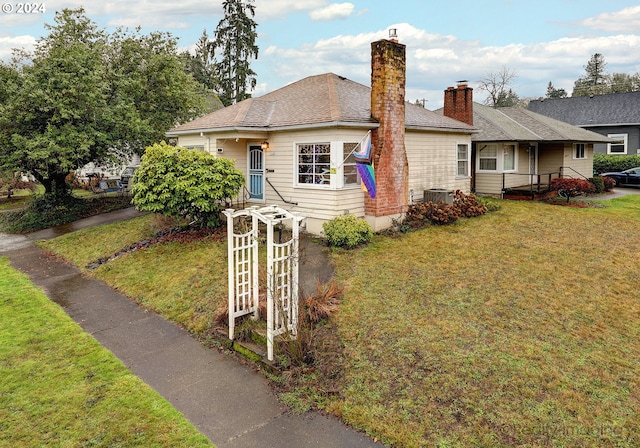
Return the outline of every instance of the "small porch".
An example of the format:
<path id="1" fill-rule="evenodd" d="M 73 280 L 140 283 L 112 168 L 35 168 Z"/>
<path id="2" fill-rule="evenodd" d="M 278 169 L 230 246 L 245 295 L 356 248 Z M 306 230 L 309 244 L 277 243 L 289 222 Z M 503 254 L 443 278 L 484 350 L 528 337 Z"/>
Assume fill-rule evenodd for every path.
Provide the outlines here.
<path id="1" fill-rule="evenodd" d="M 513 200 L 543 200 L 557 195 L 557 191 L 552 191 L 549 187 L 553 179 L 562 177 L 562 172 L 549 172 L 551 173 L 536 174 L 502 173 L 502 187 L 501 198 Z"/>

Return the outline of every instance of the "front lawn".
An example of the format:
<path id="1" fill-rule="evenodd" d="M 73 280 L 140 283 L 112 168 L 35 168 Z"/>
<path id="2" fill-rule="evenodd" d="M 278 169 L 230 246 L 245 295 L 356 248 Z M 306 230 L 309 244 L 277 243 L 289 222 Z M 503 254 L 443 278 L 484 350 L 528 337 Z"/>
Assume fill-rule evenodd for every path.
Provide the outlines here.
<path id="1" fill-rule="evenodd" d="M 0 258 L 0 376 L 2 380 L 0 391 L 0 446 L 15 447 L 55 446 L 84 447 L 96 446 L 123 447 L 209 447 L 213 445 L 164 399 L 125 368 L 123 364 L 69 318 L 57 305 L 52 302 L 22 274 L 12 269 L 6 258 Z"/>
<path id="2" fill-rule="evenodd" d="M 500 446 L 631 447 L 640 446 L 640 300 L 637 288 L 640 283 L 639 255 L 640 194 L 607 201 L 606 208 L 575 209 L 533 202 L 499 201 L 500 209 L 478 218 L 460 220 L 455 225 L 432 227 L 399 236 L 376 236 L 373 243 L 361 250 L 332 252 L 338 279 L 345 288 L 343 302 L 332 323 L 337 341 L 326 344 L 332 351 L 317 360 L 317 367 L 289 377 L 293 388 L 286 393 L 287 402 L 308 403 L 324 408 L 390 445 L 411 447 L 430 446 Z M 211 316 L 226 299 L 226 244 L 212 237 L 198 242 L 162 244 L 117 258 L 94 271 L 95 275 L 152 309 L 160 310 L 198 335 L 205 336 L 212 328 Z M 73 245 L 66 241 L 67 250 L 55 239 L 44 246 L 70 258 Z M 114 227 L 108 226 L 97 239 L 114 239 Z M 86 245 L 84 230 L 69 236 Z M 336 347 L 343 345 L 342 356 L 336 356 Z M 334 372 L 328 382 L 324 372 Z"/>

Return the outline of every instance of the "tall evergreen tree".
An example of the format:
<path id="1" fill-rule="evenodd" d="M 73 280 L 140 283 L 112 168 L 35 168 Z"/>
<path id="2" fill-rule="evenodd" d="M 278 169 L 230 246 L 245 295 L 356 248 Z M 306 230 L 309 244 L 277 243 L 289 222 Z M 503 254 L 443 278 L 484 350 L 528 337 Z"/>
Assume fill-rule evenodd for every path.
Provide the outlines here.
<path id="1" fill-rule="evenodd" d="M 220 59 L 216 64 L 216 72 L 218 79 L 218 95 L 225 106 L 236 103 L 252 96 L 247 92 L 254 89 L 257 83 L 256 74 L 250 67 L 250 61 L 258 57 L 259 48 L 256 44 L 257 34 L 256 30 L 257 24 L 253 18 L 255 14 L 255 6 L 251 3 L 246 4 L 241 0 L 224 0 L 223 5 L 225 16 L 219 23 L 215 31 L 212 51 L 220 55 Z"/>
<path id="2" fill-rule="evenodd" d="M 572 96 L 581 96 L 596 95 L 608 93 L 610 83 L 609 78 L 606 72 L 606 63 L 603 55 L 599 53 L 595 53 L 584 67 L 586 74 L 575 81 Z"/>

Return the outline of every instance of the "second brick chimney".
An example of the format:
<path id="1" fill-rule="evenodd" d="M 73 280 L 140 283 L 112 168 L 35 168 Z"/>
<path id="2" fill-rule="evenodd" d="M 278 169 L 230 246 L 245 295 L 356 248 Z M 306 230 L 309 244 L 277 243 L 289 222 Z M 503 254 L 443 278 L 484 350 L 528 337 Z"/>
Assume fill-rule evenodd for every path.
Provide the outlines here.
<path id="1" fill-rule="evenodd" d="M 473 89 L 468 86 L 467 81 L 459 81 L 457 87 L 449 87 L 444 92 L 444 115 L 446 116 L 468 124 L 473 126 Z"/>

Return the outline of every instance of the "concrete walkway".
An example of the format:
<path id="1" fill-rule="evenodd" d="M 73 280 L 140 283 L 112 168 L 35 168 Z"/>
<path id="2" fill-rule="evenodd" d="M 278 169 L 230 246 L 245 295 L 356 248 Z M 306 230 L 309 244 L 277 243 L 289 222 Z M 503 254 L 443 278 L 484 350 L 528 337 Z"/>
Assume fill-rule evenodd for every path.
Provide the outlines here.
<path id="1" fill-rule="evenodd" d="M 232 357 L 204 347 L 182 329 L 158 315 L 140 308 L 136 303 L 97 280 L 83 275 L 78 269 L 42 251 L 33 241 L 50 238 L 85 227 L 130 218 L 138 213 L 129 209 L 82 220 L 72 224 L 33 233 L 27 236 L 0 234 L 0 256 L 7 256 L 14 267 L 28 275 L 35 284 L 42 288 L 50 299 L 58 303 L 79 325 L 119 358 L 129 369 L 163 396 L 217 446 L 222 448 L 283 447 L 381 447 L 368 437 L 346 426 L 335 418 L 314 412 L 298 415 L 292 414 L 274 395 L 266 379 L 250 365 L 244 365 Z M 306 269 L 310 272 L 324 264 L 316 259 L 310 259 Z M 315 258 L 318 249 L 312 246 L 301 256 Z"/>

